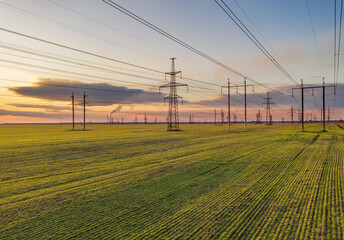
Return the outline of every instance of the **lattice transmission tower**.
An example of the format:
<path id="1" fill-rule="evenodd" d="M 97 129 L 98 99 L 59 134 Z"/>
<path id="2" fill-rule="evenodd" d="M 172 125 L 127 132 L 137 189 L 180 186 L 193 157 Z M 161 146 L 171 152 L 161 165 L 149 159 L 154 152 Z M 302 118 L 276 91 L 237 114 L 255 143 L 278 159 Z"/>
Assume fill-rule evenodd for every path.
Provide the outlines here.
<path id="1" fill-rule="evenodd" d="M 269 92 L 267 92 L 267 97 L 263 99 L 267 100 L 265 101 L 267 102 L 263 104 L 266 104 L 266 121 L 265 119 L 266 125 L 272 125 L 272 121 L 271 106 L 271 105 L 275 103 L 272 103 L 271 100 L 273 98 L 269 97 Z"/>
<path id="2" fill-rule="evenodd" d="M 175 71 L 175 65 L 174 60 L 177 58 L 171 58 L 172 62 L 171 72 L 164 73 L 166 78 L 166 75 L 170 75 L 170 83 L 166 84 L 163 85 L 159 87 L 159 92 L 161 88 L 167 88 L 171 89 L 169 95 L 164 98 L 164 102 L 167 98 L 169 101 L 169 107 L 167 120 L 168 126 L 167 131 L 179 131 L 179 122 L 178 103 L 178 99 L 182 99 L 182 97 L 178 96 L 177 93 L 177 87 L 184 86 L 188 87 L 188 85 L 187 84 L 177 83 L 176 80 L 176 75 L 181 74 L 181 71 Z"/>

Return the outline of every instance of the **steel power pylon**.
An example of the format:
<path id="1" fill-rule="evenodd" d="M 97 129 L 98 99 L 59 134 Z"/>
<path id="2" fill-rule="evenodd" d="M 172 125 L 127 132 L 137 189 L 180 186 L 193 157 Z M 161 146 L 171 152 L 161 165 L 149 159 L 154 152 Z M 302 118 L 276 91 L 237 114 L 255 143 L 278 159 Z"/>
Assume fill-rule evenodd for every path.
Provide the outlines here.
<path id="1" fill-rule="evenodd" d="M 292 104 L 291 107 L 289 111 L 291 118 L 291 122 L 293 125 L 294 121 L 294 113 L 295 109 L 294 111 Z"/>
<path id="2" fill-rule="evenodd" d="M 171 72 L 164 73 L 166 78 L 166 75 L 170 75 L 170 83 L 166 84 L 163 85 L 159 87 L 159 93 L 161 88 L 169 88 L 170 92 L 168 96 L 164 98 L 164 102 L 167 98 L 169 101 L 169 108 L 167 120 L 168 126 L 167 131 L 179 131 L 179 122 L 178 103 L 178 99 L 183 97 L 178 96 L 177 93 L 177 87 L 184 86 L 188 87 L 188 85 L 187 84 L 177 83 L 176 80 L 176 76 L 177 74 L 181 74 L 181 71 L 175 71 L 175 65 L 174 60 L 177 58 L 171 58 L 172 62 Z"/>
<path id="3" fill-rule="evenodd" d="M 272 101 L 270 100 L 273 98 L 269 97 L 269 92 L 267 92 L 267 97 L 263 99 L 267 100 L 265 101 L 267 102 L 262 104 L 266 104 L 266 125 L 272 125 L 272 120 L 271 109 L 271 105 L 275 103 L 270 102 Z"/>
<path id="4" fill-rule="evenodd" d="M 260 109 L 258 109 L 258 111 L 256 115 L 256 123 L 259 124 L 262 122 L 262 115 L 260 111 Z"/>

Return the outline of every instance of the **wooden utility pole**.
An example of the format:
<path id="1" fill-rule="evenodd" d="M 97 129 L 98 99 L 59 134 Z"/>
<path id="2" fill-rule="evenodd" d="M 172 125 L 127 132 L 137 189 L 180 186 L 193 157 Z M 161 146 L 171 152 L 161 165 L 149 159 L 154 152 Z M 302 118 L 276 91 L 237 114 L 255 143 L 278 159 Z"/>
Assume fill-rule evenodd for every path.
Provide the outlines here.
<path id="1" fill-rule="evenodd" d="M 86 112 L 86 100 L 87 94 L 86 96 L 85 92 L 84 90 L 83 99 L 83 120 L 84 120 L 83 124 L 84 132 L 86 130 L 85 127 Z"/>
<path id="2" fill-rule="evenodd" d="M 228 90 L 227 95 L 227 99 L 228 115 L 228 130 L 230 133 L 230 124 L 231 120 L 230 113 L 231 115 L 230 110 L 230 88 L 231 88 L 230 84 L 230 80 L 228 77 L 228 81 L 227 86 L 221 86 L 221 91 L 222 93 L 222 88 L 227 88 Z"/>
<path id="3" fill-rule="evenodd" d="M 322 116 L 323 124 L 323 129 L 324 133 L 326 131 L 325 126 L 325 110 L 326 112 L 325 105 L 325 99 L 326 101 L 325 94 L 325 88 L 329 87 L 333 87 L 335 90 L 335 85 L 325 85 L 325 78 L 323 78 L 323 83 L 322 85 L 314 86 L 310 86 L 306 87 L 303 85 L 303 81 L 301 78 L 301 87 L 299 88 L 293 88 L 292 91 L 293 91 L 296 89 L 301 89 L 301 93 L 302 109 L 302 131 L 304 131 L 304 89 L 313 89 L 311 90 L 318 88 L 322 88 L 323 102 L 323 118 Z"/>
<path id="4" fill-rule="evenodd" d="M 230 79 L 228 79 L 228 85 L 226 86 L 221 86 L 221 90 L 222 92 L 222 88 L 228 88 L 228 124 L 229 132 L 230 130 L 230 88 L 236 88 L 237 92 L 240 87 L 243 87 L 244 89 L 244 100 L 245 110 L 244 108 L 245 114 L 244 120 L 245 126 L 245 131 L 247 131 L 247 87 L 252 87 L 254 93 L 254 86 L 253 84 L 247 85 L 246 80 L 246 76 L 244 79 L 244 85 L 237 85 L 231 86 L 230 83 Z"/>
<path id="5" fill-rule="evenodd" d="M 72 99 L 72 127 L 74 132 L 75 127 L 75 123 L 74 112 L 74 107 L 75 103 L 74 98 L 74 92 L 72 92 L 71 101 Z"/>
<path id="6" fill-rule="evenodd" d="M 301 84 L 302 100 L 302 106 L 301 115 L 302 131 L 304 131 L 304 92 L 303 81 L 301 78 Z"/>
<path id="7" fill-rule="evenodd" d="M 244 100 L 245 104 L 245 133 L 247 130 L 247 102 L 246 87 L 247 89 L 246 82 L 246 78 L 245 76 L 244 83 L 244 94 L 245 102 Z"/>
<path id="8" fill-rule="evenodd" d="M 325 79 L 323 76 L 323 85 L 322 83 L 323 87 L 322 85 L 323 95 L 323 129 L 324 133 L 326 131 L 325 126 Z"/>

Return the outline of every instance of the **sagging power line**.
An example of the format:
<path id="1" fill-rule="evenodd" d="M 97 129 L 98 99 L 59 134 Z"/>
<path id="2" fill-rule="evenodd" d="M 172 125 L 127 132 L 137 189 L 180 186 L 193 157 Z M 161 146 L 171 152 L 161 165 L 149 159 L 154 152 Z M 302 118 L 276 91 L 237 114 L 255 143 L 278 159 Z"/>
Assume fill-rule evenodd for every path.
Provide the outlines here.
<path id="1" fill-rule="evenodd" d="M 223 0 L 221 0 L 222 4 L 219 1 L 215 0 L 217 4 L 226 14 L 240 29 L 259 49 L 284 75 L 294 83 L 297 84 L 296 80 L 286 71 L 270 53 L 260 42 L 252 33 L 246 26 L 237 16 L 229 6 L 230 5 L 226 4 Z"/>
<path id="2" fill-rule="evenodd" d="M 264 84 L 260 83 L 253 79 L 248 77 L 234 69 L 219 61 L 213 58 L 201 51 L 195 48 L 181 40 L 177 38 L 165 31 L 144 19 L 140 17 L 136 14 L 123 7 L 111 0 L 101 0 L 105 3 L 117 10 L 121 12 L 135 20 L 151 29 L 160 34 L 166 37 L 180 45 L 195 53 L 200 56 L 210 61 L 224 69 L 233 73 L 239 76 L 244 77 L 248 80 L 260 86 L 275 92 L 278 92 L 284 95 L 289 96 L 291 96 L 285 93 L 267 86 Z"/>

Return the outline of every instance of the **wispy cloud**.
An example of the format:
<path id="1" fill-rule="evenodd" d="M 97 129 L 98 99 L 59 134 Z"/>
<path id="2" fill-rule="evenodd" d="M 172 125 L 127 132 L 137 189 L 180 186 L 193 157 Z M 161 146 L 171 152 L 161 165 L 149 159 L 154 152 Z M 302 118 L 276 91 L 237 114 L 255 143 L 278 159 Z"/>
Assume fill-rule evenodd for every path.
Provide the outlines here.
<path id="1" fill-rule="evenodd" d="M 56 118 L 57 116 L 62 117 L 68 117 L 69 115 L 70 114 L 65 114 L 47 113 L 42 112 L 26 111 L 13 111 L 2 109 L 0 109 L 0 116 L 16 116 L 27 117 L 44 118 Z"/>
<path id="2" fill-rule="evenodd" d="M 51 105 L 41 105 L 31 104 L 13 103 L 9 103 L 5 105 L 12 106 L 20 108 L 29 108 L 42 109 L 48 112 L 60 112 L 66 110 L 70 110 L 71 108 L 72 107 L 67 107 Z"/>
<path id="3" fill-rule="evenodd" d="M 163 96 L 156 92 L 152 92 L 139 89 L 133 89 L 125 87 L 112 85 L 107 83 L 85 83 L 72 80 L 49 78 L 39 78 L 37 82 L 35 82 L 33 86 L 17 87 L 7 88 L 11 91 L 18 95 L 49 100 L 70 101 L 71 92 L 74 92 L 76 100 L 81 100 L 84 91 L 87 93 L 89 102 L 94 106 L 103 106 L 115 104 L 136 104 L 145 103 L 160 102 L 163 100 Z"/>

